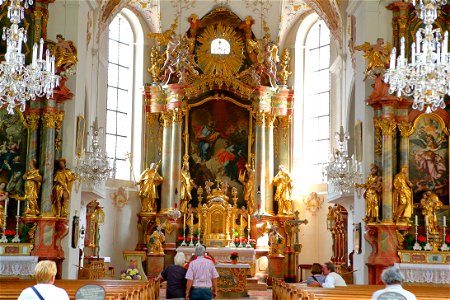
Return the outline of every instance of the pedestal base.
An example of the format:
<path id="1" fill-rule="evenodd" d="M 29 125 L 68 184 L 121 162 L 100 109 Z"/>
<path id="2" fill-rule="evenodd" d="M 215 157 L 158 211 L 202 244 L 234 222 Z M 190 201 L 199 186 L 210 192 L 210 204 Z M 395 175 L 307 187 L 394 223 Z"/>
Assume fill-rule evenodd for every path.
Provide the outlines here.
<path id="1" fill-rule="evenodd" d="M 284 272 L 283 265 L 284 259 L 285 257 L 281 255 L 277 256 L 270 256 L 269 254 L 268 259 L 269 262 L 268 267 L 268 277 L 267 284 L 271 286 L 272 279 L 275 278 L 284 278 Z"/>
<path id="2" fill-rule="evenodd" d="M 145 251 L 140 251 L 126 250 L 124 251 L 123 252 L 123 257 L 126 261 L 126 265 L 127 269 L 130 265 L 135 265 L 139 272 L 142 281 L 146 281 L 148 280 L 146 275 L 144 271 L 142 262 L 146 260 L 146 255 Z"/>
<path id="3" fill-rule="evenodd" d="M 147 272 L 146 273 L 148 277 L 157 277 L 164 269 L 164 265 L 165 255 L 163 254 L 155 254 L 149 253 L 151 254 L 147 254 L 147 269 L 146 267 Z"/>

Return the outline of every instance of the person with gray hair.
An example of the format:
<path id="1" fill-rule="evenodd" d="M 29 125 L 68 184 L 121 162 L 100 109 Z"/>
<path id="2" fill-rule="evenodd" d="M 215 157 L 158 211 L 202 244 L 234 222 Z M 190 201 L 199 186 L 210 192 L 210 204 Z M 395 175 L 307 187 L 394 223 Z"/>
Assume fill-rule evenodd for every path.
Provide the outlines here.
<path id="1" fill-rule="evenodd" d="M 167 281 L 166 294 L 166 299 L 185 299 L 186 287 L 186 281 L 185 276 L 187 271 L 185 267 L 185 254 L 182 252 L 178 252 L 174 258 L 174 265 L 169 265 L 163 272 L 158 275 L 157 280 L 163 281 Z"/>
<path id="2" fill-rule="evenodd" d="M 208 300 L 216 297 L 217 285 L 217 279 L 219 275 L 211 258 L 205 256 L 205 250 L 204 246 L 198 243 L 195 249 L 195 256 L 190 262 L 185 278 L 187 279 L 186 294 L 186 300 Z"/>
<path id="3" fill-rule="evenodd" d="M 402 288 L 402 284 L 404 280 L 404 277 L 399 268 L 395 266 L 386 268 L 381 275 L 381 279 L 386 286 L 384 289 L 374 292 L 372 296 L 372 300 L 417 300 L 414 294 Z"/>

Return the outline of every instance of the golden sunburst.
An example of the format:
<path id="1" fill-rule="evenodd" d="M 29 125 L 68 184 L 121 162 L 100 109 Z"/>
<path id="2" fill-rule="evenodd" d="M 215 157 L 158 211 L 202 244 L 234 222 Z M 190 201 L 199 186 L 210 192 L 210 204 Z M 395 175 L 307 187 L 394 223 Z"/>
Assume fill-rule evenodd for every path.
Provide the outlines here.
<path id="1" fill-rule="evenodd" d="M 230 77 L 238 72 L 242 64 L 244 58 L 243 49 L 243 42 L 241 36 L 231 27 L 220 24 L 208 26 L 201 35 L 198 40 L 201 44 L 198 49 L 197 54 L 198 62 L 204 73 L 209 74 L 218 75 L 226 77 Z M 224 39 L 230 43 L 230 54 L 211 54 L 211 42 L 218 38 Z"/>

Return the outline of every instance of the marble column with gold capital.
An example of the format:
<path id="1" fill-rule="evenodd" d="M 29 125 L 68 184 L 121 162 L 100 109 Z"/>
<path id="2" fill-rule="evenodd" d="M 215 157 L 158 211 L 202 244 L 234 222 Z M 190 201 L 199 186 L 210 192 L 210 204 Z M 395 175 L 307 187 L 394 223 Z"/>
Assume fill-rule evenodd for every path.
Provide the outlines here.
<path id="1" fill-rule="evenodd" d="M 47 217 L 52 216 L 52 205 L 51 196 L 53 184 L 53 180 L 55 156 L 55 131 L 56 123 L 59 117 L 59 112 L 55 108 L 51 106 L 56 101 L 50 99 L 45 102 L 47 102 L 47 106 L 41 117 L 42 122 L 41 137 L 40 166 L 40 170 L 43 179 L 42 186 L 40 211 L 42 216 L 46 216 Z"/>
<path id="2" fill-rule="evenodd" d="M 159 157 L 158 152 L 158 148 L 160 145 L 160 141 L 158 137 L 158 128 L 157 126 L 160 115 L 159 113 L 154 113 L 146 112 L 146 125 L 144 131 L 144 139 L 145 143 L 144 150 L 144 166 L 149 166 L 153 162 L 157 161 Z M 156 140 L 158 144 L 158 147 L 155 147 Z"/>
<path id="3" fill-rule="evenodd" d="M 256 199 L 255 203 L 257 207 L 260 206 L 260 213 L 266 213 L 265 202 L 266 197 L 265 182 L 265 140 L 264 128 L 265 120 L 265 113 L 260 111 L 256 111 L 253 115 L 255 119 L 255 191 L 256 191 L 255 195 Z M 256 194 L 259 190 L 260 195 Z"/>
<path id="4" fill-rule="evenodd" d="M 180 180 L 181 176 L 180 174 L 182 165 L 181 161 L 182 149 L 182 124 L 184 113 L 182 110 L 177 108 L 173 110 L 172 140 L 171 155 L 171 174 L 170 178 L 171 182 L 171 188 L 169 192 L 170 196 L 166 204 L 168 209 L 173 208 L 175 203 L 180 201 L 177 198 L 176 200 L 175 187 L 179 193 L 181 184 Z"/>
<path id="5" fill-rule="evenodd" d="M 160 197 L 161 201 L 161 210 L 168 210 L 170 207 L 170 195 L 172 187 L 171 186 L 171 158 L 172 150 L 171 152 L 172 144 L 172 137 L 173 115 L 173 111 L 169 111 L 162 113 L 163 122 L 162 161 L 162 171 L 161 169 L 163 180 Z"/>
<path id="6" fill-rule="evenodd" d="M 289 134 L 292 118 L 289 114 L 288 116 L 277 116 L 278 122 L 278 136 L 277 134 L 278 140 L 277 142 L 278 146 L 278 161 L 279 165 L 289 166 L 290 158 L 290 141 Z"/>
<path id="7" fill-rule="evenodd" d="M 265 183 L 264 182 L 265 190 L 265 209 L 268 214 L 274 215 L 273 204 L 273 187 L 272 180 L 274 176 L 274 127 L 275 115 L 270 113 L 265 113 L 265 121 L 264 125 L 265 133 L 265 176 L 264 175 Z"/>
<path id="8" fill-rule="evenodd" d="M 29 112 L 28 114 L 24 115 L 25 120 L 27 129 L 28 129 L 27 148 L 27 170 L 28 168 L 28 164 L 32 159 L 36 159 L 37 162 L 37 149 L 38 131 L 40 116 L 37 112 Z"/>
<path id="9" fill-rule="evenodd" d="M 406 166 L 408 165 L 409 157 L 409 137 L 411 133 L 412 123 L 407 121 L 402 121 L 397 123 L 397 126 L 400 132 L 401 137 L 400 142 L 400 166 Z"/>
<path id="10" fill-rule="evenodd" d="M 382 171 L 382 184 L 383 188 L 382 193 L 382 222 L 387 224 L 393 222 L 392 191 L 393 169 L 393 150 L 393 135 L 396 128 L 396 124 L 395 120 L 383 118 L 379 120 L 379 125 L 381 129 L 383 138 L 382 155 L 383 164 Z M 384 109 L 388 107 L 384 107 Z"/>

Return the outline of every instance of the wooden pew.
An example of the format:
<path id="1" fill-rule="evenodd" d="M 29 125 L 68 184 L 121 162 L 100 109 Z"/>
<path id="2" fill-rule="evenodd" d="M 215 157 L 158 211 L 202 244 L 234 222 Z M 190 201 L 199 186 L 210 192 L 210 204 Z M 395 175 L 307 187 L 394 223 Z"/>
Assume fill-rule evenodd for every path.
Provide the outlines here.
<path id="1" fill-rule="evenodd" d="M 118 280 L 57 280 L 54 285 L 65 289 L 71 299 L 75 299 L 76 290 L 85 285 L 95 284 L 104 287 L 106 294 L 106 299 L 115 300 L 155 300 L 159 298 L 159 283 L 158 285 L 152 277 L 148 281 Z M 35 284 L 35 280 L 19 280 L 17 281 L 0 281 L 0 299 L 17 299 L 22 290 Z"/>

